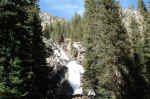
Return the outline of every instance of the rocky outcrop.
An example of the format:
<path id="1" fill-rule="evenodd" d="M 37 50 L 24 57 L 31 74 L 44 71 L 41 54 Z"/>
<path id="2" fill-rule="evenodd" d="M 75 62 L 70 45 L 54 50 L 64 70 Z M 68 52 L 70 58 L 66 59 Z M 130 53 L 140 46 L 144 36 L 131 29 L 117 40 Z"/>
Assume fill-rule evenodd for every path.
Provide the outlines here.
<path id="1" fill-rule="evenodd" d="M 74 95 L 83 94 L 81 82 L 82 75 L 84 72 L 84 70 L 82 66 L 79 61 L 80 60 L 81 62 L 81 59 L 80 58 L 78 59 L 74 57 L 71 53 L 71 48 L 73 47 L 77 49 L 75 50 L 80 51 L 77 53 L 79 53 L 78 57 L 80 57 L 81 54 L 80 54 L 83 49 L 79 47 L 82 47 L 81 44 L 75 42 L 71 42 L 71 40 L 67 40 L 60 44 L 57 43 L 52 40 L 48 40 L 45 38 L 43 38 L 43 42 L 44 41 L 47 48 L 47 54 L 49 50 L 51 52 L 47 57 L 47 62 L 48 66 L 52 67 L 54 72 L 53 73 L 53 78 L 56 78 L 59 80 L 57 82 L 56 79 L 52 80 L 55 81 L 58 85 L 56 89 L 55 87 L 57 94 L 62 95 Z"/>
<path id="2" fill-rule="evenodd" d="M 57 22 L 57 21 L 60 22 L 64 22 L 65 20 L 65 19 L 55 16 L 53 16 L 50 14 L 46 12 L 42 11 L 40 11 L 39 15 L 41 19 L 41 24 L 43 28 L 43 31 L 45 29 L 46 25 L 50 26 L 51 25 Z"/>

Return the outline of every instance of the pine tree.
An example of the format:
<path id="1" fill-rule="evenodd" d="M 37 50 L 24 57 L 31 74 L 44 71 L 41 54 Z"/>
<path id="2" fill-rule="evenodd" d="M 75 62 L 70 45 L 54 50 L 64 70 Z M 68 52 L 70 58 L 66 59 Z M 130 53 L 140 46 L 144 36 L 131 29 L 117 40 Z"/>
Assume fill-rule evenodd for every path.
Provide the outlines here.
<path id="1" fill-rule="evenodd" d="M 52 34 L 51 35 L 52 39 L 58 42 L 62 42 L 64 38 L 64 36 L 65 28 L 63 26 L 64 24 L 58 21 L 55 23 L 54 22 Z"/>
<path id="2" fill-rule="evenodd" d="M 100 94 L 99 90 L 103 91 L 104 90 L 105 90 L 103 93 L 103 98 L 109 96 L 108 94 L 109 94 L 105 89 L 101 88 L 100 90 L 100 86 L 101 87 L 99 83 L 100 77 L 103 84 L 103 82 L 105 83 L 104 79 L 103 79 L 101 74 L 105 74 L 103 73 L 101 73 L 102 69 L 101 70 L 104 61 L 100 60 L 100 54 L 100 53 L 99 53 L 101 49 L 100 49 L 99 45 L 102 45 L 102 42 L 100 42 L 101 31 L 99 30 L 101 26 L 104 26 L 100 19 L 104 14 L 104 12 L 102 14 L 102 8 L 103 10 L 103 11 L 107 11 L 104 9 L 104 5 L 103 2 L 105 1 L 99 0 L 86 0 L 85 3 L 86 10 L 85 14 L 87 23 L 87 30 L 85 35 L 86 39 L 85 45 L 86 47 L 86 53 L 85 57 L 86 57 L 85 63 L 84 65 L 86 70 L 85 75 L 85 77 L 88 82 L 86 83 L 88 88 L 92 88 L 97 92 L 95 93 Z M 101 16 L 99 16 L 100 14 L 98 13 L 101 13 Z M 105 70 L 107 69 L 103 69 L 103 72 Z M 102 62 L 100 64 L 99 60 L 100 61 Z M 102 53 L 105 54 L 103 51 Z M 107 95 L 104 95 L 105 94 Z"/>
<path id="3" fill-rule="evenodd" d="M 150 52 L 150 45 L 149 38 L 150 40 L 150 35 L 148 34 L 150 34 L 149 30 L 150 32 L 149 25 L 149 13 L 148 9 L 144 3 L 144 1 L 140 0 L 139 0 L 138 5 L 139 5 L 138 7 L 142 17 L 143 17 L 143 20 L 141 24 L 143 24 L 139 27 L 142 27 L 140 32 L 144 35 L 144 44 L 143 49 L 144 63 L 142 69 L 143 67 L 143 74 L 144 72 L 143 77 L 146 79 L 144 79 L 146 83 L 145 86 L 147 85 L 147 88 L 145 88 L 145 94 L 143 95 L 144 97 L 144 99 L 149 99 L 150 97 L 150 95 L 148 93 L 150 90 L 150 71 L 149 73 L 150 69 L 149 66 L 149 62 L 150 56 L 149 58 Z"/>
<path id="4" fill-rule="evenodd" d="M 53 30 L 53 29 L 52 25 L 46 25 L 44 31 L 43 32 L 43 36 L 48 39 L 50 39 L 51 34 Z"/>
<path id="5" fill-rule="evenodd" d="M 76 12 L 70 23 L 71 24 L 70 28 L 71 28 L 70 36 L 72 39 L 73 40 L 78 41 L 76 40 L 81 40 L 82 35 L 80 34 L 82 33 L 81 30 L 81 16 L 77 13 Z"/>
<path id="6" fill-rule="evenodd" d="M 0 3 L 0 13 L 1 11 L 0 18 L 0 42 L 1 42 L 0 51 L 1 60 L 0 67 L 2 69 L 0 85 L 0 94 L 3 96 L 15 96 L 19 97 L 21 96 L 25 96 L 30 91 L 24 86 L 28 83 L 24 83 L 24 79 L 29 79 L 31 78 L 28 78 L 28 74 L 32 65 L 31 66 L 31 61 L 28 60 L 32 60 L 31 47 L 31 34 L 27 33 L 30 31 L 28 30 L 29 26 L 25 23 L 25 19 L 26 21 L 28 16 L 26 9 L 29 3 L 26 1 L 21 1 L 19 2 L 11 0 L 1 0 Z M 24 67 L 28 68 L 28 72 L 22 72 L 26 69 Z"/>
<path id="7" fill-rule="evenodd" d="M 147 9 L 145 5 L 143 0 L 138 0 L 138 9 L 141 13 L 142 15 L 147 12 Z"/>
<path id="8" fill-rule="evenodd" d="M 146 73 L 145 74 L 148 81 L 147 80 L 148 84 L 148 93 L 150 90 L 150 34 L 149 25 L 150 27 L 149 14 L 147 18 L 148 18 L 148 22 L 147 20 L 148 23 L 146 24 L 147 30 L 145 33 L 145 38 L 144 51 L 144 59 L 146 67 Z M 147 98 L 145 99 L 148 99 L 150 96 L 147 92 Z"/>
<path id="9" fill-rule="evenodd" d="M 18 97 L 19 99 L 23 97 L 27 99 L 34 99 L 32 98 L 42 99 L 45 97 L 48 90 L 48 82 L 49 84 L 48 75 L 49 70 L 47 66 L 46 68 L 45 56 L 44 45 L 42 41 L 42 32 L 41 25 L 39 17 L 37 2 L 36 0 L 26 0 L 22 1 L 6 0 L 1 0 L 0 3 L 0 13 L 1 11 L 0 18 L 0 67 L 1 71 L 0 76 L 0 95 L 3 96 L 10 96 L 11 99 L 15 98 L 16 99 Z"/>
<path id="10" fill-rule="evenodd" d="M 149 21 L 150 15 L 150 11 L 148 10 L 146 14 L 146 18 L 144 15 L 145 23 L 144 28 L 145 26 L 144 31 L 145 38 L 144 49 L 144 59 L 146 67 L 146 73 L 145 74 L 147 79 L 148 85 L 147 98 L 144 99 L 146 99 L 150 98 L 150 95 L 148 93 L 150 90 L 150 60 L 149 62 L 150 58 L 150 28 L 149 30 L 150 23 L 150 19 Z M 149 5 L 150 7 L 150 3 L 149 1 Z"/>
<path id="11" fill-rule="evenodd" d="M 32 76 L 32 81 L 28 82 L 32 85 L 27 87 L 30 88 L 30 92 L 28 96 L 26 96 L 30 99 L 36 98 L 37 99 L 44 99 L 49 96 L 47 92 L 53 89 L 49 89 L 49 85 L 50 81 L 48 77 L 50 76 L 49 73 L 50 73 L 52 69 L 47 67 L 46 64 L 46 56 L 45 45 L 42 40 L 43 34 L 42 30 L 41 23 L 39 15 L 38 1 L 36 0 L 31 0 L 30 7 L 29 5 L 28 10 L 29 18 L 32 20 L 28 20 L 28 22 L 31 28 L 32 40 L 32 47 L 31 45 L 32 53 L 32 60 L 33 58 L 32 65 L 32 73 L 34 73 L 30 76 Z M 50 93 L 49 93 L 50 95 L 52 94 Z"/>
<path id="12" fill-rule="evenodd" d="M 91 29 L 94 28 L 95 25 L 94 24 L 95 21 L 93 16 L 96 12 L 94 14 L 95 8 L 94 10 L 95 2 L 94 0 L 86 0 L 85 3 L 86 10 L 85 15 L 86 21 L 88 25 L 87 26 L 86 31 L 85 33 L 87 34 L 84 34 L 86 38 L 85 47 L 86 45 L 86 53 L 85 55 L 86 59 L 84 63 L 85 69 L 86 69 L 85 76 L 85 80 L 88 82 L 85 82 L 86 87 L 88 87 L 85 89 L 89 88 L 93 88 L 95 90 L 98 85 L 94 84 L 97 82 L 95 68 L 96 70 L 96 66 L 95 65 L 97 64 L 94 64 L 96 57 L 95 51 L 93 47 L 95 47 L 93 36 L 93 34 L 92 36 L 94 30 Z"/>
<path id="13" fill-rule="evenodd" d="M 86 69 L 85 76 L 85 80 L 86 78 L 88 82 L 87 85 L 89 87 L 93 87 L 96 91 L 97 95 L 101 95 L 101 99 L 112 99 L 110 98 L 120 99 L 121 97 L 121 89 L 122 83 L 121 75 L 120 71 L 123 66 L 124 68 L 124 62 L 123 58 L 128 54 L 128 48 L 126 48 L 128 43 L 127 38 L 128 36 L 126 30 L 123 25 L 121 21 L 120 14 L 121 16 L 119 5 L 118 7 L 118 2 L 117 2 L 113 0 L 86 0 L 85 3 L 86 10 L 85 14 L 87 23 L 88 24 L 86 29 L 88 34 L 84 34 L 86 38 L 86 42 L 85 44 L 87 49 L 86 52 L 86 56 L 85 65 L 84 65 Z"/>
<path id="14" fill-rule="evenodd" d="M 131 16 L 130 31 L 128 31 L 129 35 L 130 35 L 128 39 L 129 39 L 130 44 L 128 45 L 129 49 L 129 51 L 124 60 L 125 64 L 125 68 L 124 70 L 120 70 L 122 71 L 121 73 L 123 82 L 122 85 L 122 99 L 136 98 L 141 99 L 146 99 L 145 96 L 146 96 L 147 84 L 146 80 L 144 76 L 144 49 L 143 51 L 144 45 L 144 41 L 143 34 L 141 34 L 140 25 L 135 18 L 135 14 L 132 18 Z"/>

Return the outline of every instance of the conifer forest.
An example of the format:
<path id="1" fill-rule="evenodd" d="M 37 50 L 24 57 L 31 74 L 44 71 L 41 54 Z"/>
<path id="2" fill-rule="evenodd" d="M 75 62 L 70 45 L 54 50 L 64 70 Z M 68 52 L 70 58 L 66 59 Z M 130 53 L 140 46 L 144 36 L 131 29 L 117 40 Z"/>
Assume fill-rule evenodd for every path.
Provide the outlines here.
<path id="1" fill-rule="evenodd" d="M 130 6 L 126 9 L 122 7 L 119 0 L 83 0 L 85 10 L 82 16 L 76 12 L 70 21 L 59 17 L 55 17 L 40 9 L 39 0 L 0 0 L 0 99 L 150 99 L 150 0 L 148 0 L 147 5 L 144 0 L 137 0 L 138 2 L 137 7 Z"/>

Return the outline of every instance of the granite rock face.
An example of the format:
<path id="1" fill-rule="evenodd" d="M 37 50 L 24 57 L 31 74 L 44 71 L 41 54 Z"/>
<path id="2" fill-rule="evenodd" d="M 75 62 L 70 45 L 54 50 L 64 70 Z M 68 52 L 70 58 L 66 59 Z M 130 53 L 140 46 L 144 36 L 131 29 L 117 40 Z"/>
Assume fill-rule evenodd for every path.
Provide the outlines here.
<path id="1" fill-rule="evenodd" d="M 46 60 L 49 67 L 53 68 L 53 75 L 52 79 L 56 84 L 57 85 L 55 89 L 56 93 L 59 95 L 66 95 L 70 96 L 75 95 L 81 95 L 83 94 L 82 85 L 82 81 L 81 83 L 82 76 L 84 72 L 84 70 L 80 62 L 84 58 L 79 58 L 84 56 L 83 55 L 83 53 L 81 56 L 82 51 L 85 51 L 82 48 L 81 44 L 77 42 L 71 42 L 71 40 L 66 40 L 60 44 L 52 40 L 49 40 L 45 38 L 43 38 L 43 40 L 46 46 L 48 55 L 47 56 Z M 75 58 L 71 53 L 71 49 L 74 48 L 75 48 L 78 54 Z"/>
<path id="2" fill-rule="evenodd" d="M 57 22 L 57 21 L 60 22 L 64 22 L 65 20 L 65 19 L 55 16 L 53 16 L 50 14 L 46 12 L 42 11 L 40 11 L 39 15 L 41 19 L 41 24 L 43 28 L 43 31 L 45 29 L 46 25 L 50 26 L 51 25 Z"/>

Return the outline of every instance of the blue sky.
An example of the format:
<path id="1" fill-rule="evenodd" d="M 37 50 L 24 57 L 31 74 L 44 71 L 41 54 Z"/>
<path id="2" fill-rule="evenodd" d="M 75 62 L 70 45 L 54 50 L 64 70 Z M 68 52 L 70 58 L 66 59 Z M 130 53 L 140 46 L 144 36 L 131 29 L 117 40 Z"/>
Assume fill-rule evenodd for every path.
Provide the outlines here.
<path id="1" fill-rule="evenodd" d="M 84 10 L 84 0 L 40 0 L 40 4 L 39 2 L 41 10 L 45 11 L 53 15 L 53 16 L 57 16 L 62 17 L 68 20 L 70 20 L 74 14 L 76 12 L 80 14 L 81 15 L 83 14 Z"/>
<path id="2" fill-rule="evenodd" d="M 128 6 L 130 6 L 134 5 L 135 8 L 137 8 L 137 6 L 138 0 L 120 0 L 122 8 L 123 7 L 124 8 L 128 8 Z M 143 0 L 147 6 L 148 1 L 149 0 Z"/>
<path id="3" fill-rule="evenodd" d="M 49 13 L 54 16 L 58 16 L 66 19 L 69 20 L 71 19 L 75 12 L 80 13 L 78 14 L 83 15 L 84 11 L 85 11 L 84 6 L 84 0 L 40 0 L 40 3 L 39 3 L 41 10 L 45 11 Z M 128 8 L 128 5 L 130 5 L 134 4 L 136 8 L 137 6 L 137 1 L 139 0 L 120 0 L 121 2 L 122 7 L 124 8 Z M 145 3 L 149 2 L 147 1 L 149 0 L 145 0 Z"/>

